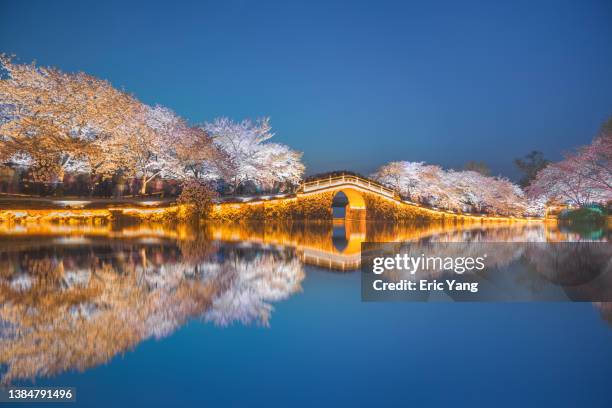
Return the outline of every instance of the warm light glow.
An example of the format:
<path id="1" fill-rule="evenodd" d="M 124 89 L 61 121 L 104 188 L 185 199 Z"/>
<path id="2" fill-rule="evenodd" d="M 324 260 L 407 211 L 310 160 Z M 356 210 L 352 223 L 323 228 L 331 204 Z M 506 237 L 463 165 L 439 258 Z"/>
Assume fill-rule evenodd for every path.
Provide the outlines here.
<path id="1" fill-rule="evenodd" d="M 69 200 L 56 200 L 58 201 L 53 201 L 54 204 L 59 205 L 64 207 L 75 208 L 81 208 L 85 206 L 86 205 L 91 203 L 91 201 L 87 201 Z"/>
<path id="2" fill-rule="evenodd" d="M 351 185 L 345 180 L 342 185 L 331 185 L 315 192 L 301 192 L 294 195 L 283 194 L 274 196 L 248 197 L 237 198 L 238 201 L 214 204 L 211 219 L 231 222 L 256 219 L 289 220 L 293 219 L 326 220 L 332 218 L 331 205 L 334 195 L 338 192 L 343 192 L 348 198 L 348 209 L 359 212 L 346 215 L 359 218 L 366 217 L 370 205 L 378 206 L 378 211 L 386 212 L 386 219 L 415 218 L 437 222 L 466 222 L 503 221 L 511 222 L 522 221 L 541 221 L 541 218 L 507 217 L 503 216 L 463 213 L 458 213 L 452 210 L 444 210 L 437 207 L 429 207 L 376 192 L 372 192 L 358 184 Z M 178 206 L 144 208 L 132 207 L 128 208 L 112 207 L 105 209 L 86 210 L 77 208 L 62 210 L 0 210 L 0 222 L 32 223 L 58 222 L 56 223 L 107 222 L 113 219 L 113 214 L 135 217 L 143 221 L 161 222 L 170 217 L 176 217 L 185 212 Z M 91 201 L 58 200 L 53 202 L 67 206 L 83 206 Z M 161 203 L 157 201 L 144 201 L 139 203 L 146 206 L 153 206 Z M 385 203 L 393 203 L 391 208 Z M 366 206 L 366 196 L 369 200 Z"/>

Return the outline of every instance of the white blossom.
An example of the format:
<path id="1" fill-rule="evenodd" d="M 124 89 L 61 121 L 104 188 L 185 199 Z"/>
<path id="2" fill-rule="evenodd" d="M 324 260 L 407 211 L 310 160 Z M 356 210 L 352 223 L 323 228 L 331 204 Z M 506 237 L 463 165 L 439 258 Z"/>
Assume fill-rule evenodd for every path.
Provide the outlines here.
<path id="1" fill-rule="evenodd" d="M 227 154 L 230 163 L 231 173 L 229 182 L 234 189 L 249 181 L 264 189 L 270 188 L 276 183 L 282 183 L 297 184 L 301 178 L 304 171 L 304 166 L 301 162 L 301 153 L 296 152 L 281 144 L 266 142 L 273 137 L 268 117 L 254 122 L 247 120 L 236 123 L 227 118 L 219 118 L 210 123 L 206 123 L 203 127 L 213 138 L 214 143 Z"/>
<path id="2" fill-rule="evenodd" d="M 421 162 L 393 162 L 381 167 L 372 178 L 399 191 L 401 195 L 413 201 L 445 209 L 466 212 L 484 212 L 503 215 L 524 215 L 526 208 L 524 194 L 518 186 L 503 178 L 486 176 L 474 171 L 465 171 L 445 170 L 438 166 L 425 164 Z"/>

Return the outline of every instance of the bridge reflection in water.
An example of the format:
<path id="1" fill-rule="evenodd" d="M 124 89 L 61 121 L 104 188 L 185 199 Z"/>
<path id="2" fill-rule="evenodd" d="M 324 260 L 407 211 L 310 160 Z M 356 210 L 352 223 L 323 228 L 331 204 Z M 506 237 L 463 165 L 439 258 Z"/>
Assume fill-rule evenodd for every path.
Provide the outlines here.
<path id="1" fill-rule="evenodd" d="M 268 224 L 242 225 L 220 224 L 211 226 L 212 238 L 222 241 L 240 243 L 244 246 L 250 246 L 284 248 L 293 248 L 296 254 L 303 263 L 317 266 L 332 270 L 347 271 L 359 269 L 360 265 L 361 243 L 366 240 L 366 221 L 358 221 L 344 222 L 344 220 L 334 220 L 333 224 L 322 224 L 272 225 Z"/>
<path id="2" fill-rule="evenodd" d="M 159 224 L 146 224 L 123 226 L 109 224 L 96 226 L 87 225 L 30 224 L 12 225 L 0 224 L 0 238 L 5 246 L 10 239 L 12 244 L 26 249 L 30 244 L 34 249 L 43 242 L 72 245 L 98 239 L 125 240 L 153 244 L 176 242 L 186 244 L 196 241 L 218 241 L 238 244 L 243 247 L 275 248 L 292 249 L 304 263 L 339 271 L 350 271 L 360 268 L 361 243 L 366 242 L 399 242 L 414 241 L 431 238 L 448 242 L 485 239 L 489 241 L 538 242 L 580 240 L 579 234 L 559 229 L 556 225 L 540 223 L 521 223 L 509 225 L 502 222 L 498 223 L 457 225 L 439 223 L 419 225 L 409 225 L 368 222 L 364 220 L 354 220 L 334 219 L 333 223 L 248 223 L 242 224 L 214 223 L 206 225 L 202 229 L 185 224 L 170 226 Z M 55 237 L 51 242 L 49 237 Z"/>
<path id="3" fill-rule="evenodd" d="M 334 219 L 333 224 L 255 224 L 251 225 L 225 224 L 211 225 L 212 238 L 227 242 L 237 242 L 247 246 L 286 248 L 293 248 L 303 263 L 337 271 L 353 271 L 360 268 L 361 256 L 361 243 L 366 242 L 404 242 L 435 238 L 437 240 L 447 242 L 463 242 L 467 240 L 486 240 L 490 242 L 538 242 L 575 240 L 580 238 L 577 234 L 562 231 L 555 225 L 548 225 L 541 223 L 523 223 L 509 225 L 502 222 L 498 224 L 490 223 L 485 226 L 477 224 L 457 225 L 439 223 L 419 225 L 410 225 L 379 223 L 370 223 L 364 220 L 352 220 Z"/>

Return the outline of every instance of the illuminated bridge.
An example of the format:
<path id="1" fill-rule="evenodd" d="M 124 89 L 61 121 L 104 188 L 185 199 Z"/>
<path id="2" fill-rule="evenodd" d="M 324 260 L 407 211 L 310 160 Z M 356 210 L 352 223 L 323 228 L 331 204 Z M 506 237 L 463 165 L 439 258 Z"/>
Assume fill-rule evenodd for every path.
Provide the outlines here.
<path id="1" fill-rule="evenodd" d="M 399 199 L 399 194 L 394 190 L 372 180 L 367 179 L 357 175 L 349 174 L 342 174 L 337 176 L 322 177 L 308 180 L 302 183 L 299 192 L 302 194 L 316 193 L 324 191 L 348 191 L 347 197 L 351 192 L 358 191 L 377 194 L 396 200 Z"/>
<path id="2" fill-rule="evenodd" d="M 302 183 L 298 192 L 298 196 L 307 196 L 311 194 L 318 194 L 324 192 L 332 192 L 336 193 L 341 192 L 347 197 L 348 201 L 346 208 L 346 218 L 360 219 L 365 217 L 366 204 L 362 193 L 371 193 L 393 201 L 400 201 L 400 196 L 396 191 L 372 180 L 367 179 L 358 175 L 350 173 L 343 172 L 338 174 L 332 174 L 328 176 L 314 177 Z"/>
<path id="3" fill-rule="evenodd" d="M 295 194 L 282 194 L 246 197 L 240 197 L 226 198 L 216 206 L 215 211 L 221 212 L 223 204 L 230 204 L 225 209 L 233 207 L 239 209 L 238 203 L 244 203 L 250 205 L 262 205 L 267 208 L 297 200 L 303 208 L 311 208 L 320 207 L 315 219 L 322 219 L 322 214 L 326 214 L 323 207 L 328 207 L 331 215 L 332 199 L 342 192 L 348 201 L 345 207 L 345 218 L 355 220 L 370 218 L 375 219 L 381 219 L 381 211 L 387 214 L 393 213 L 398 218 L 429 220 L 457 219 L 474 221 L 482 219 L 493 220 L 513 220 L 517 217 L 476 214 L 441 209 L 416 203 L 403 199 L 397 191 L 382 184 L 351 172 L 335 172 L 317 176 L 313 176 L 303 181 Z M 317 197 L 321 198 L 328 193 L 332 193 L 329 203 L 321 201 L 316 203 Z M 229 219 L 238 219 L 241 214 L 235 213 L 225 218 Z M 374 215 L 366 215 L 366 211 L 375 211 Z"/>

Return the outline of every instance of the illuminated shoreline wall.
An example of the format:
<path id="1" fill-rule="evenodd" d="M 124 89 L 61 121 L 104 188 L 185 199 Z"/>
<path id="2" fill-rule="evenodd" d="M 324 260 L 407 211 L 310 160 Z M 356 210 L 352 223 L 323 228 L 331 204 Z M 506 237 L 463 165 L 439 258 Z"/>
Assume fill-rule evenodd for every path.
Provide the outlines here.
<path id="1" fill-rule="evenodd" d="M 323 193 L 264 201 L 240 203 L 223 203 L 214 205 L 210 217 L 212 220 L 230 222 L 242 221 L 273 220 L 311 220 L 326 221 L 332 219 L 332 209 L 331 205 L 335 193 L 331 192 L 325 192 Z"/>
<path id="2" fill-rule="evenodd" d="M 0 223 L 17 224 L 37 223 L 42 224 L 50 223 L 69 224 L 82 224 L 101 225 L 115 221 L 131 221 L 164 222 L 170 221 L 183 220 L 188 216 L 184 206 L 166 206 L 168 207 L 146 208 L 133 208 L 129 207 L 123 208 L 89 209 L 20 209 L 0 210 Z"/>
<path id="3" fill-rule="evenodd" d="M 336 192 L 322 192 L 314 194 L 299 194 L 293 197 L 237 203 L 233 202 L 215 204 L 208 218 L 213 221 L 225 222 L 282 221 L 332 221 L 332 202 Z M 172 206 L 148 208 L 137 207 L 94 209 L 20 209 L 0 210 L 0 223 L 14 223 L 18 224 L 31 223 L 88 224 L 99 225 L 115 221 L 131 221 L 164 222 L 185 220 L 188 216 L 185 206 L 170 205 Z M 424 223 L 438 222 L 445 223 L 467 223 L 497 221 L 511 222 L 518 221 L 543 221 L 543 219 L 529 219 L 489 215 L 485 216 L 453 213 L 448 211 L 432 209 L 382 197 L 369 193 L 361 193 L 362 200 L 359 206 L 346 205 L 346 218 L 350 220 L 359 220 L 393 222 Z"/>
<path id="4" fill-rule="evenodd" d="M 242 203 L 222 203 L 214 205 L 210 218 L 215 221 L 229 222 L 246 221 L 273 221 L 286 220 L 309 221 L 331 221 L 333 216 L 332 211 L 332 202 L 336 192 L 332 191 L 314 194 L 299 194 L 295 197 Z M 423 223 L 437 222 L 450 223 L 469 223 L 491 221 L 543 221 L 543 219 L 531 219 L 489 215 L 485 216 L 453 213 L 449 211 L 431 209 L 417 205 L 381 197 L 371 193 L 360 192 L 363 199 L 363 205 L 352 207 L 350 203 L 346 208 L 347 219 L 362 219 L 373 221 Z"/>

